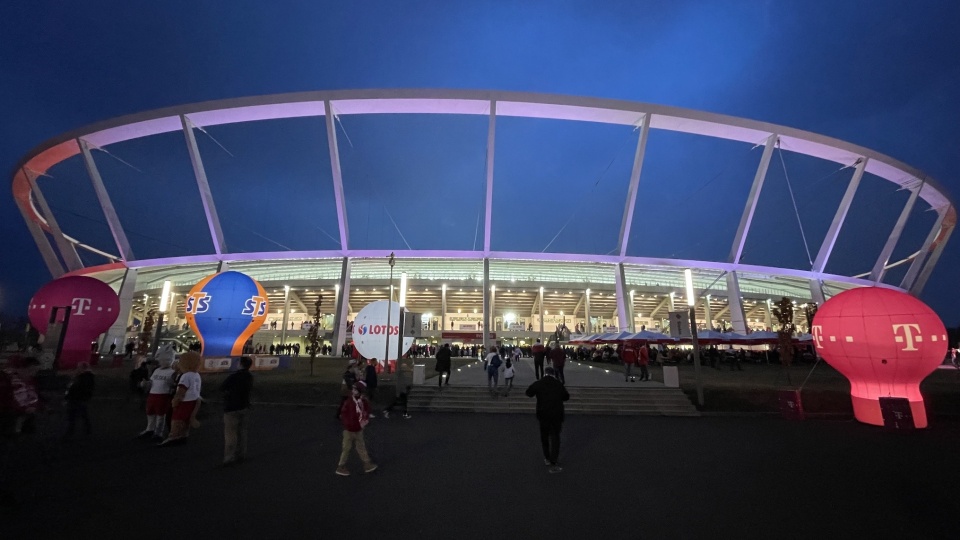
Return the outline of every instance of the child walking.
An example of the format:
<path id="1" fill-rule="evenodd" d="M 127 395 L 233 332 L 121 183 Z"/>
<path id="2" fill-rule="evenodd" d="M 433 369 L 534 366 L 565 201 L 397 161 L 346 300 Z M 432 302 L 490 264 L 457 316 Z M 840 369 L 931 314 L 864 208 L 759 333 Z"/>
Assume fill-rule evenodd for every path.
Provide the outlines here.
<path id="1" fill-rule="evenodd" d="M 513 387 L 513 381 L 515 373 L 515 369 L 511 360 L 508 358 L 505 363 L 503 371 L 504 379 L 504 395 L 507 396 Z"/>

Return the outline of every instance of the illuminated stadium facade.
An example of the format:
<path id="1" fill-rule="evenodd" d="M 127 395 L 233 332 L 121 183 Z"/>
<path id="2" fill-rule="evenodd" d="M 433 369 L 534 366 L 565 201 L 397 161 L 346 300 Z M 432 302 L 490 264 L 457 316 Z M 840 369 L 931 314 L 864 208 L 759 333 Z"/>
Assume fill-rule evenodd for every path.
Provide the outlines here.
<path id="1" fill-rule="evenodd" d="M 262 283 L 270 295 L 270 319 L 254 339 L 255 343 L 303 342 L 302 322 L 311 320 L 316 300 L 322 295 L 323 324 L 334 348 L 349 340 L 348 322 L 368 302 L 387 298 L 390 252 L 397 254 L 393 277 L 408 273 L 407 309 L 426 314 L 427 339 L 475 341 L 474 331 L 489 329 L 497 340 L 522 343 L 562 325 L 586 330 L 660 328 L 669 311 L 684 309 L 683 270 L 691 268 L 698 293 L 697 314 L 699 326 L 725 326 L 741 332 L 772 325 L 770 303 L 786 296 L 799 303 L 818 302 L 851 287 L 877 285 L 920 293 L 956 224 L 956 209 L 946 191 L 921 172 L 877 152 L 828 137 L 781 126 L 698 111 L 615 100 L 489 91 L 421 90 L 366 90 L 317 92 L 236 99 L 179 106 L 109 120 L 55 138 L 25 156 L 13 175 L 13 196 L 52 276 L 83 273 L 111 284 L 120 294 L 122 314 L 104 341 L 118 344 L 145 310 L 156 306 L 164 281 L 171 281 L 176 311 L 166 317 L 174 329 L 183 325 L 183 295 L 204 276 L 224 268 L 244 272 Z M 341 169 L 343 135 L 338 135 L 338 122 L 356 115 L 456 115 L 482 119 L 486 125 L 483 211 L 477 222 L 477 245 L 470 249 L 374 249 L 357 246 L 351 238 L 344 185 L 351 180 Z M 498 122 L 513 118 L 549 120 L 621 126 L 629 130 L 632 165 L 623 181 L 627 192 L 616 209 L 620 226 L 615 248 L 602 254 L 499 249 L 493 240 L 495 229 L 494 195 L 497 190 Z M 312 119 L 326 136 L 329 171 L 337 233 L 329 236 L 340 246 L 335 249 L 264 251 L 230 251 L 198 139 L 210 127 L 295 118 Z M 739 143 L 758 156 L 736 210 L 739 220 L 723 259 L 672 258 L 628 250 L 637 235 L 638 191 L 643 184 L 648 140 L 668 131 Z M 199 199 L 204 224 L 194 234 L 210 236 L 212 251 L 139 259 L 128 237 L 129 226 L 119 216 L 95 153 L 125 142 L 177 135 L 192 168 L 191 191 L 176 190 L 171 197 Z M 804 269 L 747 263 L 743 253 L 776 150 L 836 164 L 848 172 L 839 202 L 830 208 L 821 242 L 806 249 L 811 264 Z M 884 247 L 858 263 L 860 271 L 843 274 L 826 271 L 865 174 L 890 183 L 907 197 L 893 226 L 874 228 Z M 91 186 L 113 244 L 96 246 L 63 227 L 45 194 L 69 192 L 77 181 Z M 921 240 L 901 257 L 893 256 L 906 226 L 919 211 L 927 218 Z M 71 159 L 82 164 L 85 175 L 66 178 L 50 171 Z M 898 271 L 896 282 L 889 282 L 892 270 Z"/>

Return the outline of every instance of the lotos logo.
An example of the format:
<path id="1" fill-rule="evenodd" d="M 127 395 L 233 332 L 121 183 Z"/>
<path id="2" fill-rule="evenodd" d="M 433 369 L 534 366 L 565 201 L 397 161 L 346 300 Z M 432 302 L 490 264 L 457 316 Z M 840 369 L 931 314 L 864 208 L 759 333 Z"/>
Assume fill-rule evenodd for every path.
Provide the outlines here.
<path id="1" fill-rule="evenodd" d="M 92 305 L 92 300 L 89 298 L 73 298 L 71 304 L 73 308 L 76 315 L 84 315 L 84 312 L 90 310 Z"/>
<path id="2" fill-rule="evenodd" d="M 399 325 L 390 325 L 388 334 L 387 329 L 387 325 L 364 325 L 359 326 L 357 333 L 360 335 L 382 335 L 386 334 L 393 336 L 398 335 L 399 333 Z"/>
<path id="3" fill-rule="evenodd" d="M 241 313 L 243 315 L 248 315 L 256 317 L 263 316 L 266 311 L 266 299 L 261 296 L 255 295 L 246 300 L 244 307 Z"/>
<path id="4" fill-rule="evenodd" d="M 206 312 L 209 308 L 212 297 L 205 292 L 198 292 L 192 293 L 187 297 L 185 311 L 188 314 L 197 314 Z"/>

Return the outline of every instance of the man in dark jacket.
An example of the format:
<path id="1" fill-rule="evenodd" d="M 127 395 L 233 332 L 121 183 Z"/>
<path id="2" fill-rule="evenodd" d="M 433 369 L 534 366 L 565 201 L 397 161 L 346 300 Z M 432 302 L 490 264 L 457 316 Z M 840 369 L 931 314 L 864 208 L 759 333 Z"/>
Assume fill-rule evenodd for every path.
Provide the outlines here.
<path id="1" fill-rule="evenodd" d="M 532 348 L 532 354 L 534 358 L 535 377 L 538 381 L 543 376 L 544 372 L 544 362 L 547 352 L 540 339 L 537 339 Z"/>
<path id="2" fill-rule="evenodd" d="M 562 472 L 562 468 L 558 465 L 558 459 L 560 443 L 560 433 L 564 417 L 564 406 L 563 402 L 569 400 L 569 394 L 563 384 L 557 379 L 555 370 L 551 367 L 546 367 L 544 376 L 529 386 L 525 393 L 529 397 L 537 397 L 536 415 L 540 425 L 540 433 L 545 465 L 550 465 L 549 472 L 554 473 Z"/>
<path id="3" fill-rule="evenodd" d="M 443 381 L 443 372 L 447 374 L 446 384 L 448 385 L 451 371 L 451 352 L 449 343 L 445 343 L 436 354 L 436 364 L 435 369 L 438 373 L 438 384 L 442 389 Z"/>
<path id="4" fill-rule="evenodd" d="M 224 398 L 224 435 L 225 441 L 223 465 L 229 465 L 243 461 L 247 450 L 248 414 L 253 379 L 250 369 L 252 365 L 252 359 L 246 355 L 240 358 L 240 369 L 227 377 L 221 384 L 219 388 Z"/>
<path id="5" fill-rule="evenodd" d="M 87 409 L 87 404 L 92 397 L 95 387 L 95 379 L 88 363 L 82 361 L 78 366 L 78 373 L 74 378 L 67 389 L 65 397 L 67 406 L 68 422 L 64 438 L 68 439 L 73 436 L 74 428 L 78 417 L 83 421 L 85 432 L 88 436 L 92 431 Z"/>
<path id="6" fill-rule="evenodd" d="M 559 342 L 554 342 L 554 346 L 550 350 L 548 354 L 555 372 L 555 376 L 559 379 L 559 381 L 565 384 L 564 368 L 566 359 L 566 351 L 560 346 Z"/>

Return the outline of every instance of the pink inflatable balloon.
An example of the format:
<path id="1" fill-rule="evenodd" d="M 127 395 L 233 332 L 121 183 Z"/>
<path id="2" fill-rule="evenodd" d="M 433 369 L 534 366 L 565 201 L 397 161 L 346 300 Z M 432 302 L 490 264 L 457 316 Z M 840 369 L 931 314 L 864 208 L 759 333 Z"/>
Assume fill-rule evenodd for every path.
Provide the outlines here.
<path id="1" fill-rule="evenodd" d="M 828 300 L 816 313 L 811 329 L 818 354 L 850 380 L 853 409 L 858 421 L 883 427 L 884 421 L 879 401 L 881 397 L 907 398 L 916 428 L 927 427 L 926 413 L 919 385 L 942 361 L 948 345 L 945 327 L 935 312 L 919 300 L 903 292 L 877 287 L 861 287 L 842 292 Z"/>
<path id="2" fill-rule="evenodd" d="M 60 369 L 72 369 L 80 362 L 90 359 L 91 344 L 116 321 L 119 314 L 119 298 L 110 286 L 94 278 L 83 276 L 69 276 L 52 281 L 40 288 L 30 301 L 28 309 L 28 316 L 32 325 L 42 334 L 46 334 L 53 308 L 70 306 L 71 313 L 60 358 Z M 58 310 L 57 320 L 62 322 L 64 310 Z"/>

